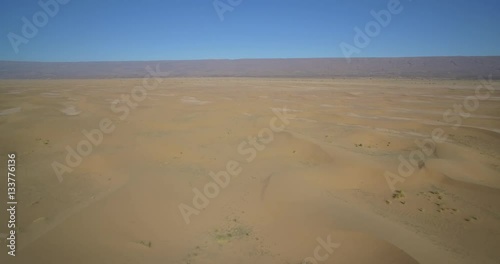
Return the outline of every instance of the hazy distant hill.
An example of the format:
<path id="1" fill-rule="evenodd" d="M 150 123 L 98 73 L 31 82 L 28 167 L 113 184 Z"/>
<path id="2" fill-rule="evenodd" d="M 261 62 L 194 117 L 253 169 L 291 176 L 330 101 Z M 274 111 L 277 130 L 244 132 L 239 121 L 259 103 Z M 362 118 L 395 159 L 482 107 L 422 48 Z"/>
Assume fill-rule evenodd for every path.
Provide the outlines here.
<path id="1" fill-rule="evenodd" d="M 0 61 L 0 78 L 32 79 L 61 78 L 105 78 L 128 77 L 142 77 L 147 74 L 146 65 L 155 68 L 157 64 L 162 72 L 169 72 L 164 76 L 181 77 L 324 77 L 421 77 L 444 78 L 475 78 L 490 75 L 497 79 L 500 77 L 500 56 L 493 57 L 426 57 L 404 58 L 353 58 L 349 64 L 344 58 L 292 59 L 251 59 L 227 60 L 158 61 L 116 62 L 73 62 L 69 63 L 49 62 L 22 62 Z"/>

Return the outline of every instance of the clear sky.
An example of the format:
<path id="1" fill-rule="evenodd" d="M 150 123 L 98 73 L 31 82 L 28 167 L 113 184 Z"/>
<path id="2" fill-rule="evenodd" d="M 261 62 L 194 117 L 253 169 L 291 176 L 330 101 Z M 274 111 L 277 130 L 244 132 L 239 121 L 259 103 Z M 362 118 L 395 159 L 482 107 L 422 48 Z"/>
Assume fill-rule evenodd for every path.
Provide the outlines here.
<path id="1" fill-rule="evenodd" d="M 35 0 L 2 0 L 0 11 L 1 38 L 0 45 L 0 60 L 41 61 L 105 61 L 270 58 L 344 57 L 340 46 L 343 42 L 358 49 L 351 57 L 461 56 L 477 56 L 500 55 L 500 0 L 400 0 L 401 13 L 391 15 L 391 21 L 370 39 L 370 43 L 361 47 L 354 44 L 355 26 L 363 30 L 366 24 L 375 20 L 370 11 L 388 10 L 388 3 L 395 0 L 241 0 L 240 4 L 231 7 L 232 11 L 224 12 L 222 21 L 211 0 L 41 0 L 41 2 L 52 2 L 52 12 L 46 11 Z M 236 4 L 239 0 L 220 0 L 220 9 L 231 3 Z M 29 31 L 26 22 L 33 25 L 38 32 Z M 55 1 L 68 2 L 54 7 Z"/>

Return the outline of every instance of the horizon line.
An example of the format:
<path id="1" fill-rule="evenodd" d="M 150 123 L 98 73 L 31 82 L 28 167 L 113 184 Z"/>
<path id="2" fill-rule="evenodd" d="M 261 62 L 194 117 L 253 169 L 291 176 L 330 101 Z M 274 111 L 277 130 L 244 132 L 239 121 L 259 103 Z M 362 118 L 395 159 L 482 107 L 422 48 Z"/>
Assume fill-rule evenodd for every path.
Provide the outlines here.
<path id="1" fill-rule="evenodd" d="M 27 63 L 99 63 L 120 62 L 124 63 L 129 62 L 163 62 L 167 61 L 171 62 L 188 61 L 227 61 L 250 60 L 287 60 L 310 59 L 347 59 L 344 57 L 291 57 L 287 58 L 283 57 L 275 57 L 273 58 L 238 58 L 234 59 L 222 58 L 194 59 L 165 59 L 143 60 L 100 60 L 78 61 L 47 61 L 25 60 L 0 60 L 0 62 Z M 448 56 L 440 55 L 438 56 L 393 56 L 383 57 L 385 56 L 377 57 L 376 56 L 370 57 L 356 57 L 350 58 L 350 60 L 365 59 L 398 59 L 421 58 L 451 58 L 458 57 L 463 58 L 470 57 L 468 58 L 479 57 L 500 57 L 500 55 L 450 55 Z"/>

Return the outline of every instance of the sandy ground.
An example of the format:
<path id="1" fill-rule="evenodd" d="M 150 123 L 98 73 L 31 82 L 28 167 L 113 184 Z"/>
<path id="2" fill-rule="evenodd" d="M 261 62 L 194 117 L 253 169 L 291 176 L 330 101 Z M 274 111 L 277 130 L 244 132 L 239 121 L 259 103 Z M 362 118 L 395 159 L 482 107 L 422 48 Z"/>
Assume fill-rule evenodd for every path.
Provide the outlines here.
<path id="1" fill-rule="evenodd" d="M 158 81 L 156 87 L 151 85 L 144 100 L 141 93 L 142 79 L 0 81 L 0 168 L 6 172 L 7 153 L 17 152 L 17 248 L 15 257 L 8 256 L 5 244 L 0 255 L 1 263 L 389 263 L 500 263 L 500 82 L 482 85 L 480 81 L 359 79 L 305 79 L 173 78 Z M 2 208 L 6 206 L 6 179 L 0 186 Z M 72 149 L 83 155 L 66 160 Z M 8 233 L 6 224 L 0 225 L 0 233 Z M 1 222 L 8 222 L 3 208 Z M 453 111 L 461 107 L 461 117 Z M 90 133 L 94 144 L 84 135 Z"/>

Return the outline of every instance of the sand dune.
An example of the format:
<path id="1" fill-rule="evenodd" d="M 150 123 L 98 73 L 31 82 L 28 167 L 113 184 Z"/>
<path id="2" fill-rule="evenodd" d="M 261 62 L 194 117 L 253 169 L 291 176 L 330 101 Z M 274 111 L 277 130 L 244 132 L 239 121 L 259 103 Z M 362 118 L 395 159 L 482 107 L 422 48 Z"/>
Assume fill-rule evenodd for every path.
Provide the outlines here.
<path id="1" fill-rule="evenodd" d="M 474 93 L 475 81 L 427 80 L 377 79 L 328 80 L 324 79 L 173 78 L 165 80 L 143 100 L 127 104 L 126 97 L 142 79 L 2 81 L 0 85 L 1 102 L 0 127 L 1 156 L 14 150 L 18 155 L 19 194 L 18 229 L 19 252 L 10 263 L 307 263 L 489 263 L 498 263 L 500 234 L 500 127 L 498 101 L 486 99 L 457 126 L 443 119 L 443 113 Z M 75 167 L 67 164 L 68 147 L 75 150 L 99 128 L 103 119 L 111 120 L 114 130 L 92 144 L 92 149 Z M 436 129 L 441 129 L 446 139 L 425 150 L 422 142 L 429 142 Z M 53 166 L 55 161 L 70 166 L 71 172 L 65 172 L 60 183 Z M 197 212 L 188 216 L 189 224 L 179 207 L 183 203 Z M 228 172 L 226 184 L 217 183 L 212 175 Z M 398 178 L 393 191 L 386 179 L 388 173 Z M 197 196 L 195 188 L 207 198 L 195 200 L 205 205 L 199 208 L 192 201 Z M 229 162 L 238 163 L 239 173 L 231 173 Z"/>

